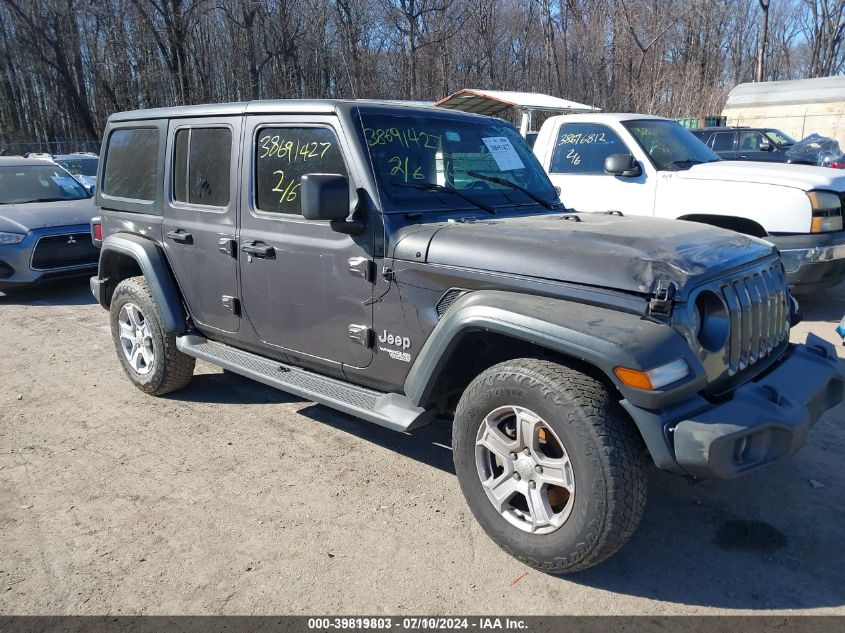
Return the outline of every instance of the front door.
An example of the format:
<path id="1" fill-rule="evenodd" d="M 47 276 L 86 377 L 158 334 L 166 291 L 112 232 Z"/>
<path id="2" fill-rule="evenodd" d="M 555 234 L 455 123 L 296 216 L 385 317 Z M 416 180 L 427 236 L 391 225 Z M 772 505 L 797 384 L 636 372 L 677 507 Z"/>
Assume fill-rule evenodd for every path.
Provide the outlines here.
<path id="1" fill-rule="evenodd" d="M 604 170 L 604 159 L 613 154 L 635 154 L 609 126 L 596 123 L 564 123 L 560 128 L 554 147 L 549 169 L 550 180 L 561 189 L 560 200 L 569 208 L 579 211 L 591 212 L 620 211 L 626 214 L 641 215 L 653 215 L 655 180 L 645 164 L 641 175 L 636 177 L 623 177 L 606 174 Z"/>
<path id="2" fill-rule="evenodd" d="M 327 221 L 308 221 L 302 217 L 299 192 L 301 176 L 307 173 L 341 174 L 349 179 L 351 192 L 355 191 L 356 174 L 350 170 L 349 151 L 337 126 L 337 118 L 330 116 L 316 116 L 306 120 L 300 116 L 248 117 L 245 131 L 244 184 L 240 227 L 239 254 L 244 312 L 262 341 L 278 347 L 306 364 L 326 365 L 340 363 L 356 367 L 367 367 L 372 357 L 372 305 L 373 280 L 371 273 L 373 227 L 368 223 L 362 235 L 350 236 L 333 230 Z"/>
<path id="3" fill-rule="evenodd" d="M 234 250 L 237 209 L 236 183 L 242 117 L 218 118 L 213 124 L 206 119 L 171 120 L 168 135 L 166 182 L 166 198 L 163 228 L 163 243 L 168 258 L 194 320 L 198 326 L 231 333 L 239 330 L 237 263 Z"/>

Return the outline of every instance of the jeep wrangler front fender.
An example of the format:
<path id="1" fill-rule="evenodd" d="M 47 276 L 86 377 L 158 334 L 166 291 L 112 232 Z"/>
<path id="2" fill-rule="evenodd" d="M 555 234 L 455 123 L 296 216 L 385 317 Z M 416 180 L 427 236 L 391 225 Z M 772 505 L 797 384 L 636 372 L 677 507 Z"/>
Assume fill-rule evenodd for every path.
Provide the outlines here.
<path id="1" fill-rule="evenodd" d="M 108 281 L 116 281 L 112 278 L 116 260 L 127 257 L 135 262 L 143 275 L 161 312 L 164 329 L 175 334 L 184 334 L 187 330 L 185 313 L 178 288 L 162 251 L 153 241 L 140 236 L 124 233 L 116 233 L 105 238 L 101 247 L 98 276 L 91 279 L 91 289 L 100 304 L 105 308 L 109 308 L 110 296 L 106 292 Z"/>
<path id="2" fill-rule="evenodd" d="M 420 352 L 405 381 L 405 393 L 418 407 L 430 402 L 437 377 L 447 370 L 451 354 L 465 334 L 480 331 L 493 332 L 535 345 L 591 365 L 606 375 L 627 401 L 647 409 L 659 409 L 679 401 L 707 385 L 703 369 L 684 338 L 668 325 L 653 322 L 633 314 L 559 299 L 500 291 L 481 290 L 467 293 L 452 306 L 434 328 Z M 680 358 L 686 359 L 691 375 L 666 389 L 650 391 L 627 387 L 616 376 L 613 369 L 618 366 L 642 370 L 648 370 Z"/>

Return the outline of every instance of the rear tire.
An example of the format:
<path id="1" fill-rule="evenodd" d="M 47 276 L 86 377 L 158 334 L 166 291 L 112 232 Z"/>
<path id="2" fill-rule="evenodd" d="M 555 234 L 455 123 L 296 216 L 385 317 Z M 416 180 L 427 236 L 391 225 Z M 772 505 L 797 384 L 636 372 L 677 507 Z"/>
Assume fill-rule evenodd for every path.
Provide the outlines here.
<path id="1" fill-rule="evenodd" d="M 144 277 L 138 276 L 123 280 L 117 286 L 112 297 L 110 312 L 112 336 L 119 359 L 127 376 L 136 387 L 145 393 L 158 396 L 183 388 L 191 381 L 196 359 L 179 351 L 176 345 L 175 335 L 164 331 L 161 315 Z"/>
<path id="2" fill-rule="evenodd" d="M 473 514 L 490 537 L 506 551 L 528 565 L 542 571 L 561 574 L 582 571 L 607 559 L 624 545 L 636 529 L 644 509 L 647 485 L 642 439 L 602 382 L 565 366 L 537 359 L 520 359 L 499 363 L 481 374 L 467 387 L 456 410 L 453 432 L 454 461 L 461 489 Z"/>

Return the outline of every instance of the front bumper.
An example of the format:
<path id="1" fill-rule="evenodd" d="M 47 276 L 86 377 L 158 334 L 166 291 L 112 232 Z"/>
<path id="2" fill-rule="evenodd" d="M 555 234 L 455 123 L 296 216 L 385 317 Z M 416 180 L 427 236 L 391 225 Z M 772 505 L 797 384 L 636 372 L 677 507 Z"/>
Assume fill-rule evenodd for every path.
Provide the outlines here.
<path id="1" fill-rule="evenodd" d="M 779 248 L 788 281 L 794 292 L 799 294 L 813 292 L 837 285 L 845 279 L 845 231 L 838 231 L 833 233 L 789 236 L 773 236 L 767 239 L 776 244 Z"/>
<path id="2" fill-rule="evenodd" d="M 83 276 L 97 270 L 97 261 L 77 265 L 38 269 L 33 267 L 33 254 L 38 243 L 42 238 L 60 235 L 84 233 L 90 233 L 90 227 L 86 225 L 72 225 L 38 229 L 28 232 L 23 240 L 16 244 L 0 246 L 0 290 L 7 290 L 27 287 L 43 281 L 70 277 Z"/>
<path id="3" fill-rule="evenodd" d="M 623 405 L 631 414 L 641 431 L 656 464 L 662 468 L 701 479 L 732 478 L 797 452 L 806 442 L 809 431 L 822 414 L 842 401 L 845 390 L 845 364 L 837 358 L 834 346 L 811 334 L 804 345 L 790 345 L 781 360 L 765 374 L 735 390 L 729 400 L 714 405 L 700 396 L 669 411 L 657 413 L 640 409 L 623 401 Z"/>

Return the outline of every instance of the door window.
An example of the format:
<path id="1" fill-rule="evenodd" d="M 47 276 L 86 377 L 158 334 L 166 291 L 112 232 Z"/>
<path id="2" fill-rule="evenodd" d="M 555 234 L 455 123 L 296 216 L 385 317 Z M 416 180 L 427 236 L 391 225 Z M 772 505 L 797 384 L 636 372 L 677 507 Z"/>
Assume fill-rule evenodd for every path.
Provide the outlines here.
<path id="1" fill-rule="evenodd" d="M 206 206 L 221 207 L 228 207 L 230 196 L 230 173 L 232 134 L 228 126 L 215 128 L 189 128 L 179 129 L 176 134 L 174 148 L 173 187 L 173 197 L 175 201 Z"/>
<path id="2" fill-rule="evenodd" d="M 590 174 L 604 174 L 604 162 L 607 157 L 613 154 L 630 154 L 628 148 L 613 130 L 606 126 L 592 123 L 572 123 L 562 125 L 559 133 L 550 169 L 551 173 Z"/>
<path id="3" fill-rule="evenodd" d="M 754 131 L 744 131 L 740 133 L 739 140 L 739 151 L 760 151 L 760 146 L 764 141 L 764 137 L 760 132 Z"/>
<path id="4" fill-rule="evenodd" d="M 731 132 L 716 133 L 713 143 L 712 148 L 715 152 L 724 152 L 733 151 L 734 138 L 735 134 Z"/>
<path id="5" fill-rule="evenodd" d="M 331 129 L 324 127 L 299 128 L 291 127 L 267 127 L 258 130 L 255 147 L 256 199 L 256 208 L 266 213 L 301 214 L 301 203 L 299 193 L 301 176 L 310 173 L 338 174 L 349 178 L 336 135 Z"/>

